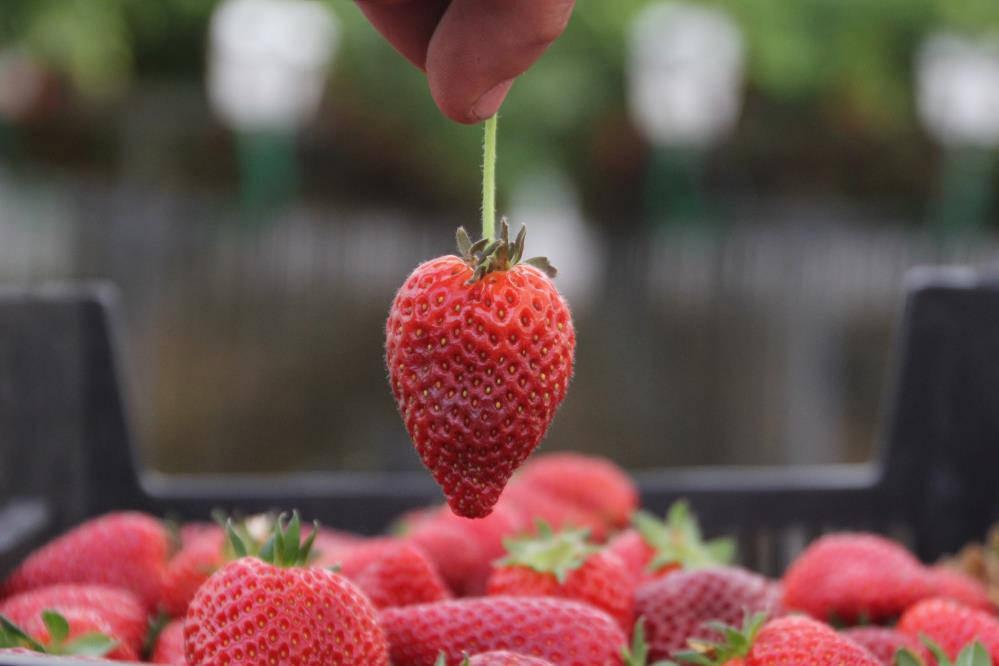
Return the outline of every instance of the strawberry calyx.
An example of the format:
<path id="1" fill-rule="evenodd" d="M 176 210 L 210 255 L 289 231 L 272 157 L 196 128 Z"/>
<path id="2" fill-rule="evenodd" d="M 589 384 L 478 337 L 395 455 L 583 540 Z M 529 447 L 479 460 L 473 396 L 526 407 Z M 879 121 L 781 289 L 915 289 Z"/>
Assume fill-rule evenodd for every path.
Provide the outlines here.
<path id="1" fill-rule="evenodd" d="M 699 666 L 721 666 L 733 661 L 737 662 L 748 655 L 757 637 L 767 620 L 766 613 L 747 614 L 741 627 L 732 627 L 720 622 L 709 622 L 704 625 L 722 634 L 722 640 L 717 642 L 694 639 L 687 641 L 690 649 L 676 653 L 674 656 L 677 661 L 684 664 L 695 664 Z M 669 666 L 677 666 L 676 662 L 663 662 Z"/>
<path id="2" fill-rule="evenodd" d="M 977 640 L 965 646 L 959 653 L 953 662 L 940 646 L 934 641 L 925 635 L 921 635 L 920 639 L 933 655 L 938 666 L 993 666 L 993 662 L 987 649 Z M 926 666 L 921 658 L 908 649 L 902 648 L 894 654 L 893 661 L 894 666 Z"/>
<path id="3" fill-rule="evenodd" d="M 289 522 L 285 513 L 279 514 L 273 523 L 271 536 L 261 544 L 253 538 L 251 529 L 244 524 L 238 526 L 229 518 L 225 525 L 227 548 L 231 550 L 234 559 L 251 556 L 278 567 L 297 567 L 306 565 L 312 557 L 311 549 L 319 530 L 319 521 L 313 521 L 313 529 L 305 540 L 301 541 L 301 518 L 296 509 Z"/>
<path id="4" fill-rule="evenodd" d="M 632 636 L 632 642 L 630 646 L 622 647 L 621 654 L 623 662 L 623 666 L 669 666 L 673 663 L 665 660 L 656 661 L 654 664 L 648 664 L 649 652 L 649 648 L 645 636 L 645 617 L 639 617 L 635 624 Z"/>
<path id="5" fill-rule="evenodd" d="M 473 269 L 473 274 L 467 284 L 473 284 L 479 281 L 488 273 L 507 270 L 520 263 L 531 265 L 545 273 L 548 277 L 553 278 L 557 275 L 557 270 L 546 257 L 538 257 L 523 259 L 526 237 L 526 226 L 522 225 L 514 241 L 510 242 L 510 231 L 506 217 L 500 220 L 500 233 L 495 240 L 484 237 L 473 243 L 468 233 L 463 227 L 459 227 L 456 233 L 456 241 L 460 257 Z"/>
<path id="6" fill-rule="evenodd" d="M 105 634 L 97 632 L 89 632 L 68 640 L 70 629 L 69 623 L 63 615 L 53 610 L 43 610 L 41 615 L 43 623 L 50 637 L 49 644 L 43 644 L 29 635 L 8 618 L 0 614 L 0 648 L 23 648 L 44 654 L 78 656 L 103 657 L 117 646 L 118 642 Z"/>
<path id="7" fill-rule="evenodd" d="M 434 664 L 434 666 L 448 666 L 446 654 L 442 650 L 439 654 L 437 659 Z M 460 662 L 459 666 L 469 666 L 470 660 L 467 654 L 465 654 Z"/>
<path id="8" fill-rule="evenodd" d="M 691 512 L 689 504 L 686 500 L 679 500 L 671 505 L 664 520 L 660 520 L 648 512 L 642 511 L 635 512 L 632 518 L 632 524 L 655 553 L 647 567 L 649 573 L 655 573 L 663 569 L 678 566 L 689 569 L 693 569 L 730 564 L 734 560 L 736 548 L 734 539 L 725 537 L 704 541 L 696 516 Z"/>
<path id="9" fill-rule="evenodd" d="M 565 529 L 555 533 L 547 522 L 538 520 L 536 534 L 504 539 L 503 544 L 509 554 L 497 562 L 496 566 L 516 566 L 529 568 L 540 573 L 553 574 L 560 585 L 564 583 L 569 574 L 582 566 L 591 555 L 599 551 L 598 547 L 587 541 L 589 529 Z"/>

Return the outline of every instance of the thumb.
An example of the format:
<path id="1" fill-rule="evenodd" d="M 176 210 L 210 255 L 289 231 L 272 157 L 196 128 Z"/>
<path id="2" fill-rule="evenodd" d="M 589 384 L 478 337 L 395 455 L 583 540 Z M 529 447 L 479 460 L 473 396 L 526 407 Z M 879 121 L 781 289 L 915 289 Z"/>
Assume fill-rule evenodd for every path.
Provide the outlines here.
<path id="1" fill-rule="evenodd" d="M 574 0 L 453 0 L 441 19 L 430 41 L 427 53 L 426 66 L 431 93 L 443 113 L 453 120 L 463 123 L 476 123 L 494 115 L 505 98 L 516 77 L 525 72 L 564 31 L 573 9 Z"/>

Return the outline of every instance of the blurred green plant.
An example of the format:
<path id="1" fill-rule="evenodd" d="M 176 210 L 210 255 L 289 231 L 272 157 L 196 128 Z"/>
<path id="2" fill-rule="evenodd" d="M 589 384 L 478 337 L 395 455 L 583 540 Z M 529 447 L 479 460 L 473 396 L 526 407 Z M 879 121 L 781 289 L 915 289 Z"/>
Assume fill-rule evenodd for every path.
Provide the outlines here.
<path id="1" fill-rule="evenodd" d="M 999 33 L 999 2 L 986 0 L 700 0 L 727 8 L 744 29 L 748 47 L 747 91 L 766 117 L 751 120 L 779 138 L 783 119 L 790 117 L 822 134 L 863 141 L 891 141 L 919 133 L 914 110 L 912 64 L 918 44 L 929 32 L 946 28 L 974 34 Z M 503 112 L 499 181 L 509 187 L 512 175 L 551 165 L 564 168 L 584 184 L 605 177 L 592 164 L 602 159 L 613 164 L 615 143 L 641 143 L 627 123 L 625 62 L 627 27 L 648 0 L 616 0 L 612 2 L 579 2 L 570 28 L 535 68 L 518 82 Z M 81 97 L 98 102 L 115 98 L 137 79 L 202 79 L 204 72 L 208 22 L 218 0 L 4 0 L 0 21 L 0 46 L 16 46 L 34 54 L 70 81 Z M 344 38 L 331 82 L 331 107 L 338 121 L 365 125 L 370 149 L 389 149 L 407 172 L 436 181 L 437 196 L 473 200 L 478 177 L 469 166 L 477 153 L 478 129 L 461 130 L 443 119 L 431 104 L 422 76 L 395 54 L 367 24 L 351 0 L 324 0 L 342 21 Z M 635 153 L 627 153 L 617 163 L 634 161 Z"/>

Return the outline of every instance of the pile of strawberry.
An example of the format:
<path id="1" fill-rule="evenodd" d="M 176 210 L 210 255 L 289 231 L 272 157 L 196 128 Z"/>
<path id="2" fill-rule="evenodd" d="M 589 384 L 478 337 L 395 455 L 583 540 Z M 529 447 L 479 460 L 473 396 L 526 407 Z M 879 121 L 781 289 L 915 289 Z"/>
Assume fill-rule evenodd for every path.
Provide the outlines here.
<path id="1" fill-rule="evenodd" d="M 814 541 L 777 581 L 734 565 L 731 540 L 704 540 L 686 504 L 677 503 L 663 521 L 637 509 L 637 492 L 630 478 L 608 461 L 572 454 L 551 454 L 534 458 L 513 479 L 488 518 L 462 519 L 442 505 L 402 515 L 391 535 L 368 537 L 302 525 L 298 518 L 258 516 L 241 522 L 189 524 L 172 531 L 154 517 L 137 513 L 110 514 L 88 521 L 32 553 L 0 586 L 0 651 L 85 655 L 92 659 L 199 665 L 226 664 L 396 666 L 474 665 L 639 666 L 677 662 L 755 666 L 921 664 L 999 664 L 999 620 L 982 584 L 954 570 L 923 565 L 899 544 L 872 534 L 832 534 Z"/>

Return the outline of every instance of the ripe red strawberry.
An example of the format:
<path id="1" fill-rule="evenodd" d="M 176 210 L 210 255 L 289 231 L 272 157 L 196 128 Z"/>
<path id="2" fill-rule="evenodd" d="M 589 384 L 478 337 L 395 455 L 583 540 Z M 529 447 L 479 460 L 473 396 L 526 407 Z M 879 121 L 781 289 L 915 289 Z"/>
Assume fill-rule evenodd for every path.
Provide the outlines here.
<path id="1" fill-rule="evenodd" d="M 636 591 L 635 614 L 644 618 L 650 655 L 655 659 L 667 658 L 682 650 L 690 639 L 718 640 L 721 636 L 707 624 L 713 621 L 736 626 L 748 614 L 760 614 L 764 618 L 773 615 L 778 607 L 779 593 L 771 581 L 759 575 L 737 567 L 718 567 L 675 572 L 671 575 L 642 584 Z"/>
<path id="2" fill-rule="evenodd" d="M 469 519 L 455 515 L 447 505 L 408 512 L 396 524 L 396 532 L 403 536 L 438 531 L 432 525 L 439 523 L 444 525 L 441 531 L 454 535 L 461 534 L 463 539 L 474 544 L 472 552 L 478 555 L 476 561 L 470 564 L 461 580 L 452 582 L 452 587 L 467 596 L 484 594 L 487 579 L 492 571 L 492 562 L 505 553 L 502 541 L 506 536 L 521 532 L 527 523 L 518 511 L 503 497 L 490 515 L 481 519 Z"/>
<path id="3" fill-rule="evenodd" d="M 928 573 L 933 597 L 948 598 L 959 602 L 966 606 L 989 611 L 993 610 L 994 606 L 984 586 L 977 580 L 957 570 L 941 566 L 936 566 L 929 569 Z"/>
<path id="4" fill-rule="evenodd" d="M 377 608 L 382 608 L 440 601 L 452 597 L 449 590 L 432 563 L 418 547 L 406 542 L 397 541 L 384 545 L 378 555 L 369 555 L 368 561 L 360 566 L 345 560 L 343 573 L 355 583 Z M 348 569 L 355 571 L 349 574 Z"/>
<path id="5" fill-rule="evenodd" d="M 311 551 L 312 555 L 311 565 L 325 568 L 335 565 L 340 565 L 345 555 L 357 547 L 363 545 L 372 540 L 360 536 L 325 528 L 320 528 Z"/>
<path id="6" fill-rule="evenodd" d="M 160 608 L 171 617 L 181 617 L 186 613 L 187 607 L 199 587 L 225 562 L 224 549 L 224 536 L 221 530 L 207 530 L 186 540 L 183 546 L 168 562 L 164 574 L 160 602 Z"/>
<path id="7" fill-rule="evenodd" d="M 931 656 L 929 652 L 919 640 L 892 628 L 867 626 L 846 629 L 840 633 L 868 650 L 885 666 L 894 666 L 894 658 L 897 651 L 901 649 L 908 649 L 923 660 L 924 665 L 932 663 Z"/>
<path id="8" fill-rule="evenodd" d="M 999 663 L 999 619 L 987 612 L 966 607 L 954 601 L 945 599 L 931 599 L 917 603 L 903 614 L 897 626 L 898 630 L 913 637 L 925 636 L 936 642 L 950 658 L 954 659 L 963 647 L 976 640 L 980 642 L 989 653 L 994 663 Z"/>
<path id="9" fill-rule="evenodd" d="M 159 664 L 169 664 L 175 666 L 187 666 L 184 647 L 184 621 L 181 619 L 172 621 L 163 628 L 158 637 L 150 661 Z"/>
<path id="10" fill-rule="evenodd" d="M 553 529 L 559 530 L 569 528 L 585 528 L 589 530 L 592 539 L 598 542 L 603 542 L 607 535 L 607 527 L 604 521 L 595 515 L 583 510 L 561 498 L 533 485 L 520 483 L 515 479 L 508 487 L 501 501 L 510 506 L 522 516 L 525 531 L 530 531 L 539 520 L 551 525 Z"/>
<path id="11" fill-rule="evenodd" d="M 757 635 L 744 661 L 745 666 L 783 666 L 791 664 L 798 666 L 880 666 L 880 662 L 867 650 L 839 634 L 827 625 L 812 619 L 800 616 L 789 616 L 769 621 Z"/>
<path id="12" fill-rule="evenodd" d="M 607 459 L 567 452 L 540 456 L 527 463 L 517 477 L 519 483 L 532 485 L 566 501 L 583 511 L 594 515 L 613 530 L 627 525 L 638 504 L 638 492 L 633 480 L 619 467 Z"/>
<path id="13" fill-rule="evenodd" d="M 440 653 L 445 653 L 448 664 L 458 663 L 462 655 L 499 650 L 508 650 L 549 660 L 555 665 L 620 666 L 622 662 L 621 652 L 626 642 L 625 634 L 609 616 L 591 606 L 568 600 L 548 598 L 496 596 L 456 600 L 388 609 L 382 612 L 382 624 L 387 633 L 393 666 L 432 666 Z"/>
<path id="14" fill-rule="evenodd" d="M 484 554 L 480 545 L 470 537 L 460 525 L 438 520 L 430 520 L 419 524 L 405 536 L 406 540 L 420 547 L 434 563 L 437 569 L 451 590 L 459 596 L 473 593 L 484 586 L 484 580 L 488 575 L 491 559 Z"/>
<path id="15" fill-rule="evenodd" d="M 117 646 L 108 654 L 111 659 L 134 660 L 138 658 L 148 627 L 147 610 L 134 595 L 126 590 L 96 585 L 81 585 L 65 584 L 33 589 L 5 599 L 0 605 L 0 613 L 37 640 L 48 645 L 50 641 L 49 629 L 43 619 L 43 613 L 50 610 L 61 614 L 69 623 L 68 641 L 87 633 L 98 632 L 117 642 Z"/>
<path id="16" fill-rule="evenodd" d="M 551 661 L 539 658 L 527 656 L 509 651 L 493 651 L 476 655 L 467 660 L 462 666 L 553 666 Z"/>
<path id="17" fill-rule="evenodd" d="M 511 538 L 506 542 L 509 555 L 498 562 L 489 580 L 487 590 L 490 595 L 561 597 L 585 602 L 608 613 L 626 632 L 632 628 L 634 602 L 630 577 L 622 562 L 614 554 L 603 551 L 587 542 L 585 530 L 567 530 L 554 534 L 546 524 L 542 524 L 536 537 Z"/>
<path id="18" fill-rule="evenodd" d="M 878 535 L 844 533 L 825 536 L 812 543 L 789 568 L 783 579 L 785 594 L 784 600 L 786 608 L 803 611 L 818 619 L 827 620 L 835 619 L 852 624 L 863 618 L 875 622 L 885 621 L 898 615 L 911 605 L 933 593 L 931 583 L 925 567 L 901 545 Z"/>
<path id="19" fill-rule="evenodd" d="M 286 529 L 279 517 L 273 538 L 261 549 L 260 558 L 246 556 L 229 563 L 209 578 L 190 603 L 184 626 L 186 659 L 191 666 L 259 663 L 316 665 L 336 663 L 345 666 L 387 666 L 388 660 L 384 634 L 378 624 L 375 609 L 359 590 L 343 576 L 324 569 L 300 566 L 307 561 L 311 538 L 299 546 L 299 521 L 296 513 Z M 230 535 L 236 555 L 246 553 L 246 547 L 234 532 Z"/>
<path id="20" fill-rule="evenodd" d="M 127 589 L 134 593 L 148 609 L 154 608 L 158 600 L 169 548 L 169 536 L 159 521 L 148 515 L 130 512 L 108 514 L 85 522 L 30 554 L 4 583 L 1 596 L 7 596 L 39 587 L 61 583 L 81 583 L 100 584 Z"/>
<path id="21" fill-rule="evenodd" d="M 474 519 L 488 515 L 510 477 L 541 440 L 566 392 L 573 367 L 575 335 L 569 309 L 546 273 L 555 274 L 545 260 L 520 263 L 524 242 L 524 230 L 512 244 L 505 221 L 498 241 L 472 244 L 462 229 L 457 236 L 461 256 L 445 256 L 419 265 L 399 290 L 393 302 L 386 325 L 386 359 L 392 391 L 408 432 L 421 458 L 443 490 L 454 513 Z"/>
<path id="22" fill-rule="evenodd" d="M 608 545 L 608 550 L 616 554 L 625 564 L 631 573 L 636 585 L 668 574 L 681 568 L 695 568 L 726 565 L 733 561 L 735 553 L 735 544 L 730 538 L 719 538 L 708 541 L 703 540 L 699 524 L 686 501 L 680 500 L 671 505 L 663 522 L 645 511 L 635 512 L 632 518 L 633 528 L 625 530 L 613 538 Z"/>

